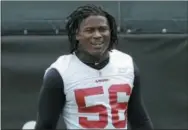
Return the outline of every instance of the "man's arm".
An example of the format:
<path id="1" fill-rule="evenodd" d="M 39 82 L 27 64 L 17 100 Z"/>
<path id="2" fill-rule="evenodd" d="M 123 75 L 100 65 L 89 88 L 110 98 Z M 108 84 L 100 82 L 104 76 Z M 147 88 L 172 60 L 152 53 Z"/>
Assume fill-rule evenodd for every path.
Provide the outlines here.
<path id="1" fill-rule="evenodd" d="M 136 65 L 134 63 L 134 71 L 135 69 L 134 75 L 135 73 L 134 85 L 133 89 L 128 105 L 128 120 L 131 126 L 131 129 L 134 130 L 151 130 L 153 129 L 153 125 L 148 114 L 146 109 L 144 105 L 144 103 L 142 99 L 140 87 L 140 78 L 139 71 Z"/>
<path id="2" fill-rule="evenodd" d="M 49 130 L 56 129 L 57 123 L 59 119 L 61 113 L 65 103 L 65 96 L 63 92 L 63 81 L 61 77 L 56 69 L 50 69 L 45 76 L 43 80 L 43 84 L 41 90 L 40 89 L 39 99 L 38 110 L 37 119 L 36 123 L 35 130 L 40 130 L 44 129 Z"/>

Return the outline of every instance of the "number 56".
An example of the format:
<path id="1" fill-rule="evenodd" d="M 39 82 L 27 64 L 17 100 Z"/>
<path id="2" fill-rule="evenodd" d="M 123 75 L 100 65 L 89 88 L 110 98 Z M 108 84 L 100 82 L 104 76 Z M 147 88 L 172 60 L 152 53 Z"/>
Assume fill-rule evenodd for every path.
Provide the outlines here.
<path id="1" fill-rule="evenodd" d="M 81 113 L 99 113 L 99 120 L 97 121 L 91 121 L 87 120 L 87 117 L 79 117 L 79 123 L 82 127 L 87 128 L 104 128 L 107 126 L 108 122 L 108 117 L 107 108 L 103 105 L 102 104 L 93 106 L 86 107 L 86 103 L 84 98 L 87 96 L 97 95 L 104 94 L 103 87 L 102 86 L 96 87 L 80 89 L 75 90 L 76 104 L 77 102 L 78 107 L 78 111 Z M 124 112 L 127 108 L 127 102 L 122 103 L 118 103 L 117 99 L 117 93 L 120 92 L 124 92 L 128 95 L 132 94 L 131 93 L 131 87 L 127 84 L 117 84 L 115 85 L 111 85 L 108 90 L 109 94 L 109 103 L 111 107 L 112 123 L 115 128 L 125 128 L 126 124 L 127 124 L 127 120 L 126 118 L 123 120 L 119 120 L 118 110 L 124 110 Z"/>

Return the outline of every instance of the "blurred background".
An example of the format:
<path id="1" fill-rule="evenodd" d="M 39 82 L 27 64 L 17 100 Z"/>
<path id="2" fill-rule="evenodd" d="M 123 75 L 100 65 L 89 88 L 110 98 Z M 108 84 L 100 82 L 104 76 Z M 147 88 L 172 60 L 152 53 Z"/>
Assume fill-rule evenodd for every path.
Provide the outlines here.
<path id="1" fill-rule="evenodd" d="M 36 120 L 38 94 L 40 89 L 44 72 L 47 67 L 61 55 L 69 53 L 69 44 L 65 30 L 66 16 L 74 10 L 78 6 L 91 3 L 101 6 L 115 17 L 118 25 L 119 35 L 119 44 L 118 48 L 122 51 L 131 55 L 134 59 L 140 69 L 141 75 L 142 91 L 146 106 L 156 129 L 188 129 L 188 1 L 104 1 L 68 1 L 70 2 L 62 1 L 1 1 L 1 89 L 2 100 L 1 105 L 1 129 L 21 128 L 25 122 L 32 120 Z M 60 119 L 58 128 L 64 128 L 64 125 Z"/>

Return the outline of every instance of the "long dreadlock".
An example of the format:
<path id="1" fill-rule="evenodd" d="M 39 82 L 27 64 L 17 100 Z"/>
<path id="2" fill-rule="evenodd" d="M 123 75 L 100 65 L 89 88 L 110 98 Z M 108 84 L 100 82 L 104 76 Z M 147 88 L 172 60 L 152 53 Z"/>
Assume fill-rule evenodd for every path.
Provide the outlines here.
<path id="1" fill-rule="evenodd" d="M 94 15 L 98 15 L 105 16 L 107 18 L 111 32 L 111 38 L 110 43 L 108 49 L 109 50 L 113 49 L 118 42 L 117 33 L 117 26 L 115 20 L 115 18 L 111 15 L 105 11 L 100 7 L 93 5 L 84 5 L 86 6 L 81 6 L 79 7 L 74 11 L 67 17 L 67 22 L 66 29 L 68 33 L 68 36 L 70 44 L 70 49 L 71 53 L 77 50 L 78 45 L 78 41 L 76 39 L 76 32 L 79 28 L 80 24 L 82 21 L 83 20 L 89 16 Z"/>

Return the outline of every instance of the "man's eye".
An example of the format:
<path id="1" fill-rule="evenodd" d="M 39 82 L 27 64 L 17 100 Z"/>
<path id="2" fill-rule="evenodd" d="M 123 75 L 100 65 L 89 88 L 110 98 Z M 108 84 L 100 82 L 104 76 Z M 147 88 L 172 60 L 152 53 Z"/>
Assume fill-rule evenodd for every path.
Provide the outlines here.
<path id="1" fill-rule="evenodd" d="M 107 31 L 108 29 L 109 28 L 102 27 L 98 29 L 101 31 Z"/>
<path id="2" fill-rule="evenodd" d="M 93 32 L 93 29 L 87 29 L 84 31 L 89 32 Z"/>

